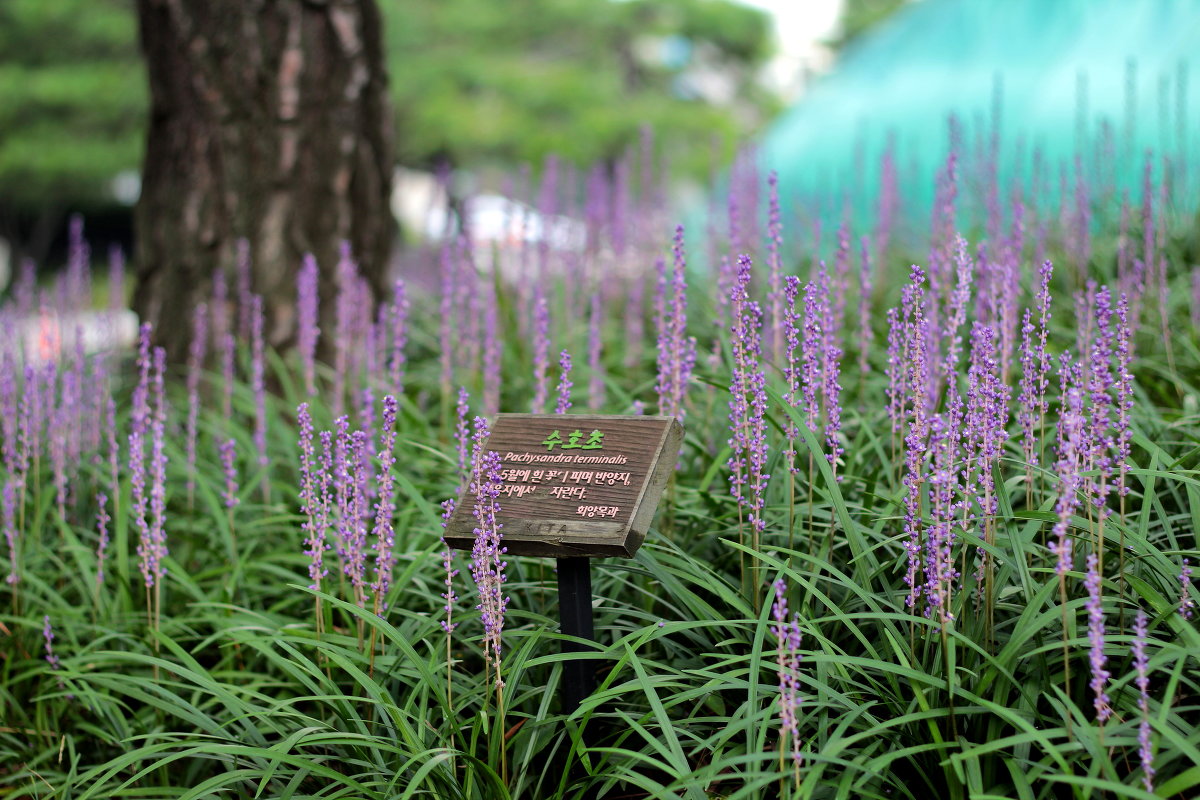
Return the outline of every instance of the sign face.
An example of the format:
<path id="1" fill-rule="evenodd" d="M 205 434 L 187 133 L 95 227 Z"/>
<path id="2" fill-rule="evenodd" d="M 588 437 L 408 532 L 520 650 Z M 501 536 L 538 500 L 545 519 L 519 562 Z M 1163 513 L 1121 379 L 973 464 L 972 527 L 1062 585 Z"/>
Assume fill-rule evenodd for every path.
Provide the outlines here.
<path id="1" fill-rule="evenodd" d="M 644 540 L 661 495 L 676 465 L 684 431 L 674 417 L 535 414 L 499 414 L 484 447 L 501 455 L 502 482 L 497 519 L 502 526 L 500 535 L 509 555 L 564 557 L 597 556 L 633 556 Z M 469 550 L 474 544 L 476 524 L 473 499 L 469 493 L 460 500 L 443 536 L 451 547 Z"/>

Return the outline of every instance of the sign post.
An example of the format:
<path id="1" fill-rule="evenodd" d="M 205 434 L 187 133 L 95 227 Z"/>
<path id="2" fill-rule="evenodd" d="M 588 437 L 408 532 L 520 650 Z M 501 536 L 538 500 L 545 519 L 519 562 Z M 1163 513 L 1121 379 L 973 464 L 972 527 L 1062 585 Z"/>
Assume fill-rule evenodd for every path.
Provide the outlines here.
<path id="1" fill-rule="evenodd" d="M 673 417 L 645 416 L 499 414 L 483 449 L 500 454 L 502 483 L 497 520 L 507 555 L 555 557 L 558 565 L 559 614 L 562 634 L 593 641 L 590 558 L 608 556 L 632 557 L 641 546 L 677 460 L 684 429 Z M 590 661 L 576 659 L 564 662 L 563 712 L 570 715 L 595 688 L 595 673 Z M 474 543 L 475 522 L 470 501 L 464 498 L 447 524 L 444 539 L 452 547 L 469 551 Z M 563 652 L 582 652 L 586 647 L 578 642 L 564 642 Z"/>

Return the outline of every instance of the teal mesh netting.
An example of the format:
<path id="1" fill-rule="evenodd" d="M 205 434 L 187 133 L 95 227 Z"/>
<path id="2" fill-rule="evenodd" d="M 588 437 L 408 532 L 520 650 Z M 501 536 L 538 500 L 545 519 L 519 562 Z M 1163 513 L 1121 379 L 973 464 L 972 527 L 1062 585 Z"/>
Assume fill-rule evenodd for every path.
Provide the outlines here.
<path id="1" fill-rule="evenodd" d="M 1047 192 L 1058 192 L 1061 175 L 1074 170 L 1077 155 L 1090 175 L 1109 175 L 1116 190 L 1138 187 L 1147 148 L 1153 150 L 1157 170 L 1164 154 L 1179 167 L 1199 157 L 1200 75 L 1189 74 L 1189 60 L 1200 65 L 1200 3 L 1193 0 L 924 0 L 912 3 L 845 51 L 834 69 L 773 124 L 760 141 L 761 164 L 780 173 L 780 185 L 795 196 L 848 197 L 860 220 L 873 208 L 878 190 L 879 156 L 892 134 L 906 205 L 927 209 L 932 198 L 934 172 L 947 152 L 949 115 L 954 114 L 961 125 L 964 156 L 984 150 L 998 122 L 1001 181 L 1018 169 L 1028 173 L 1034 152 L 1039 152 L 1049 176 Z M 1175 186 L 1175 201 L 1194 204 L 1200 186 Z"/>

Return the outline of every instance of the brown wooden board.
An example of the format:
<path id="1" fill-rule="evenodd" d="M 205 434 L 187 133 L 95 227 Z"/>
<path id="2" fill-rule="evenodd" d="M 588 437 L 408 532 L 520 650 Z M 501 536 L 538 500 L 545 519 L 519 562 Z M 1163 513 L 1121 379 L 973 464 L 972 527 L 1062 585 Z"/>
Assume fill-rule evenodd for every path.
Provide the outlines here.
<path id="1" fill-rule="evenodd" d="M 510 555 L 561 557 L 633 556 L 642 543 L 674 468 L 682 442 L 683 428 L 673 417 L 649 416 L 499 414 L 484 447 L 500 454 L 502 462 L 502 490 L 499 499 L 502 544 Z M 461 497 L 445 531 L 445 541 L 454 548 L 470 550 L 475 540 L 474 498 L 468 493 Z"/>

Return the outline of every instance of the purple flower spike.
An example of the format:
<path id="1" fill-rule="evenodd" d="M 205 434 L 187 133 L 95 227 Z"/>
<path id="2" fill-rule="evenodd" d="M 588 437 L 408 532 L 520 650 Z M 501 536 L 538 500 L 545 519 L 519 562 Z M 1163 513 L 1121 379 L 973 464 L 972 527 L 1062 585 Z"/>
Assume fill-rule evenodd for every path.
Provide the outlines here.
<path id="1" fill-rule="evenodd" d="M 316 395 L 315 374 L 315 355 L 320 332 L 319 325 L 319 267 L 312 254 L 305 254 L 302 266 L 298 276 L 297 297 L 297 346 L 301 359 L 305 381 L 306 395 L 311 396 Z"/>
<path id="2" fill-rule="evenodd" d="M 440 622 L 443 631 L 448 634 L 452 633 L 458 624 L 452 620 L 455 604 L 458 599 L 454 589 L 454 580 L 460 572 L 454 566 L 455 551 L 447 546 L 441 553 L 443 565 L 445 590 L 441 595 L 444 600 L 445 619 Z M 456 501 L 452 498 L 442 502 L 442 526 L 444 530 L 455 509 Z"/>
<path id="3" fill-rule="evenodd" d="M 408 320 L 410 308 L 405 281 L 397 280 L 394 285 L 390 319 L 391 333 L 390 381 L 393 393 L 398 399 L 402 394 L 407 360 L 406 351 L 408 336 Z"/>
<path id="4" fill-rule="evenodd" d="M 781 741 L 790 742 L 792 762 L 798 766 L 802 758 L 801 754 L 797 711 L 800 706 L 799 680 L 800 648 L 802 637 L 797 614 L 789 622 L 786 595 L 786 584 L 781 577 L 773 585 L 775 599 L 772 605 L 772 614 L 774 622 L 772 629 L 777 645 L 777 673 L 780 693 L 779 702 L 780 732 Z"/>
<path id="5" fill-rule="evenodd" d="M 1088 594 L 1086 605 L 1088 617 L 1088 635 L 1090 646 L 1090 664 L 1092 677 L 1089 686 L 1095 694 L 1094 703 L 1098 721 L 1104 723 L 1113 713 L 1105 689 L 1111 674 L 1105 669 L 1107 659 L 1104 650 L 1105 641 L 1104 618 L 1101 594 L 1101 577 L 1098 572 L 1098 557 L 1092 552 L 1087 558 L 1087 571 L 1085 582 Z"/>
<path id="6" fill-rule="evenodd" d="M 656 389 L 659 396 L 659 414 L 683 419 L 685 414 L 684 403 L 696 356 L 695 339 L 686 335 L 687 319 L 687 302 L 686 261 L 684 247 L 684 229 L 681 225 L 676 228 L 673 246 L 673 269 L 668 273 L 665 262 L 661 259 L 657 260 L 658 283 L 655 301 L 655 319 L 658 330 L 658 378 Z"/>
<path id="7" fill-rule="evenodd" d="M 14 479 L 10 477 L 4 483 L 2 501 L 0 507 L 5 538 L 8 549 L 10 569 L 5 581 L 10 585 L 16 585 L 20 579 L 18 568 L 18 538 L 19 534 L 16 525 L 15 501 Z"/>
<path id="8" fill-rule="evenodd" d="M 603 406 L 605 395 L 605 385 L 602 358 L 603 350 L 602 325 L 602 300 L 601 293 L 598 288 L 591 294 L 589 314 L 588 357 L 589 374 L 588 391 L 588 407 L 593 413 L 598 412 Z"/>
<path id="9" fill-rule="evenodd" d="M 546 377 L 549 364 L 549 312 L 546 299 L 539 286 L 535 290 L 534 313 L 534 345 L 533 360 L 534 382 L 534 396 L 531 412 L 537 414 L 545 413 L 548 395 Z"/>
<path id="10" fill-rule="evenodd" d="M 44 642 L 45 658 L 52 670 L 57 671 L 60 669 L 60 665 L 59 658 L 54 652 L 52 643 L 55 637 L 52 627 L 49 615 L 44 615 L 43 620 L 43 636 Z"/>
<path id="11" fill-rule="evenodd" d="M 768 174 L 768 213 L 767 236 L 768 300 L 770 312 L 770 329 L 772 334 L 770 355 L 778 361 L 784 346 L 787 322 L 785 316 L 785 289 L 782 274 L 782 259 L 781 255 L 782 235 L 782 225 L 777 172 L 773 170 Z"/>
<path id="12" fill-rule="evenodd" d="M 394 396 L 386 395 L 383 401 L 383 443 L 379 458 L 379 472 L 377 480 L 378 495 L 374 528 L 376 543 L 375 580 L 371 588 L 375 599 L 375 613 L 380 616 L 386 608 L 386 598 L 395 564 L 393 519 L 395 511 L 393 466 L 396 460 L 394 454 L 397 404 Z"/>
<path id="13" fill-rule="evenodd" d="M 766 487 L 770 477 L 765 471 L 767 460 L 765 375 L 760 367 L 762 313 L 758 304 L 749 299 L 752 263 L 748 256 L 738 256 L 738 274 L 730 296 L 731 318 L 731 344 L 733 364 L 729 406 L 731 436 L 729 443 L 732 453 L 729 460 L 731 492 L 740 506 L 747 509 L 756 544 L 765 527 L 764 511 Z"/>
<path id="14" fill-rule="evenodd" d="M 129 465 L 132 503 L 133 507 L 133 524 L 139 535 L 138 551 L 144 580 L 147 586 L 152 586 L 155 573 L 153 561 L 154 551 L 151 530 L 147 516 L 149 501 L 146 491 L 147 470 L 145 462 L 145 437 L 150 431 L 150 386 L 151 382 L 150 327 L 148 323 L 142 326 L 139 341 L 139 352 L 137 360 L 139 379 L 133 393 L 129 442 Z"/>
<path id="15" fill-rule="evenodd" d="M 308 403 L 301 403 L 297 410 L 301 454 L 300 465 L 300 490 L 301 510 L 307 516 L 303 525 L 306 535 L 307 554 L 310 558 L 309 573 L 310 589 L 321 590 L 321 580 L 329 573 L 323 562 L 324 551 L 328 548 L 325 537 L 329 516 L 329 471 L 319 467 L 315 461 L 313 439 L 313 425 L 309 411 Z"/>
<path id="16" fill-rule="evenodd" d="M 1078 370 L 1070 362 L 1067 355 L 1063 353 L 1061 369 L 1066 388 L 1058 425 L 1059 447 L 1059 457 L 1055 468 L 1059 476 L 1058 497 L 1055 508 L 1057 519 L 1053 529 L 1054 540 L 1048 546 L 1057 557 L 1056 573 L 1061 580 L 1072 567 L 1072 545 L 1068 537 L 1072 517 L 1078 506 L 1078 492 L 1083 486 L 1081 473 L 1086 445 L 1085 440 L 1085 417 L 1083 412 L 1084 392 L 1077 386 Z"/>
<path id="17" fill-rule="evenodd" d="M 480 602 L 477 607 L 484 627 L 484 652 L 486 668 L 489 673 L 494 669 L 496 689 L 501 689 L 504 685 L 501 675 L 502 642 L 501 638 L 508 598 L 504 596 L 505 571 L 506 563 L 503 559 L 506 549 L 502 545 L 501 525 L 495 520 L 500 508 L 497 501 L 501 491 L 501 460 L 498 452 L 483 449 L 489 433 L 487 421 L 477 416 L 475 423 L 473 470 L 470 492 L 474 498 L 474 515 L 477 521 L 471 559 L 472 575 L 479 593 Z"/>
<path id="18" fill-rule="evenodd" d="M 783 376 L 787 386 L 782 399 L 789 407 L 796 408 L 801 400 L 800 380 L 801 372 L 797 358 L 797 349 L 800 345 L 800 324 L 801 316 L 796 304 L 800 290 L 800 279 L 795 276 L 786 276 L 784 287 L 785 309 L 783 319 L 785 365 L 783 369 Z M 784 432 L 788 445 L 784 454 L 788 461 L 790 471 L 794 474 L 799 474 L 799 469 L 796 465 L 796 454 L 795 443 L 800 434 L 799 428 L 789 415 L 785 417 Z"/>
<path id="19" fill-rule="evenodd" d="M 193 496 L 195 487 L 196 461 L 196 444 L 200 406 L 199 388 L 206 355 L 208 310 L 204 302 L 195 307 L 193 318 L 193 333 L 189 351 L 187 379 L 188 411 L 186 434 L 187 486 L 189 500 Z"/>
<path id="20" fill-rule="evenodd" d="M 255 423 L 253 437 L 258 456 L 259 466 L 265 469 L 269 464 L 266 436 L 267 421 L 264 368 L 264 328 L 263 301 L 261 295 L 253 294 L 250 299 L 251 306 L 250 319 L 252 350 L 252 385 L 255 398 Z M 264 487 L 269 486 L 269 482 L 264 482 Z"/>
<path id="21" fill-rule="evenodd" d="M 164 391 L 165 351 L 161 348 L 155 348 L 153 356 L 153 414 L 151 424 L 150 498 L 149 551 L 146 557 L 146 568 L 149 573 L 146 585 L 151 586 L 166 574 L 163 560 L 168 553 L 165 528 L 166 496 L 166 478 L 167 458 L 165 454 L 165 431 L 167 415 L 167 408 Z"/>
<path id="22" fill-rule="evenodd" d="M 219 454 L 225 477 L 224 504 L 227 509 L 231 509 L 238 505 L 239 499 L 237 495 L 238 491 L 238 479 L 236 464 L 236 440 L 230 437 L 219 444 Z"/>
<path id="23" fill-rule="evenodd" d="M 1134 621 L 1134 634 L 1131 646 L 1136 677 L 1135 682 L 1139 692 L 1138 703 L 1140 718 L 1138 734 L 1139 748 L 1139 758 L 1143 773 L 1142 778 L 1143 786 L 1147 792 L 1153 792 L 1153 779 L 1156 771 L 1153 765 L 1153 752 L 1151 740 L 1149 697 L 1148 660 L 1146 652 L 1147 628 L 1147 617 L 1144 611 L 1139 608 Z"/>
<path id="24" fill-rule="evenodd" d="M 560 352 L 560 372 L 557 390 L 557 401 L 555 413 L 560 414 L 566 414 L 571 406 L 571 391 L 573 384 L 570 378 L 572 367 L 571 357 L 568 351 L 565 349 Z"/>

